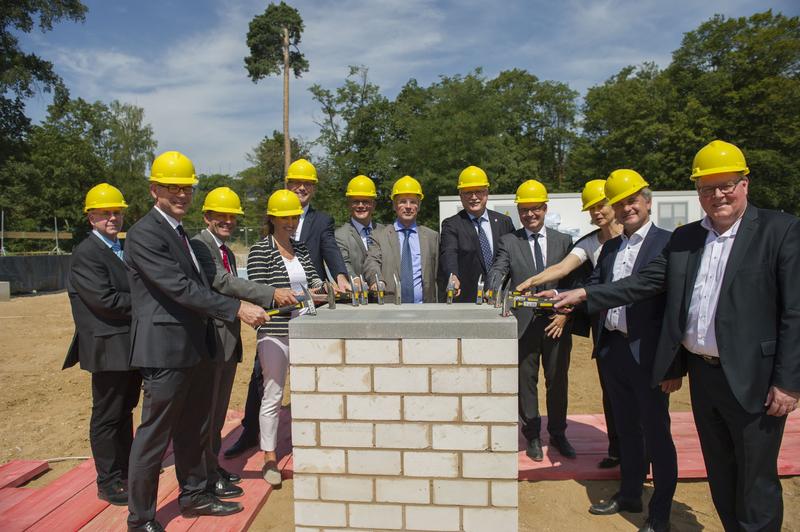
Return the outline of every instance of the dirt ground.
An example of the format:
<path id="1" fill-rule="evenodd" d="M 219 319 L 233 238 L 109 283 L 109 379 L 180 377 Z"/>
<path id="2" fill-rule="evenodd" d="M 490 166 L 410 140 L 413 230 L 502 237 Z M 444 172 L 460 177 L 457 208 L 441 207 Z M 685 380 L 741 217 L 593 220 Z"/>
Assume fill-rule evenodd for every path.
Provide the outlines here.
<path id="1" fill-rule="evenodd" d="M 88 373 L 75 368 L 65 371 L 60 369 L 73 332 L 73 328 L 67 295 L 63 293 L 15 298 L 0 305 L 0 464 L 15 459 L 46 459 L 89 456 L 88 423 L 90 412 L 90 383 Z M 541 481 L 520 483 L 520 530 L 527 531 L 591 530 L 600 531 L 633 530 L 642 524 L 645 514 L 631 514 L 602 517 L 590 515 L 587 510 L 590 504 L 613 494 L 617 486 L 616 481 Z M 721 530 L 705 481 L 679 482 L 673 505 L 672 524 L 675 531 Z M 576 338 L 570 372 L 570 413 L 596 413 L 601 411 L 596 371 L 589 357 L 588 341 Z M 252 530 L 285 531 L 293 529 L 292 482 L 287 480 L 281 490 L 273 492 L 254 524 Z M 783 479 L 785 509 L 784 530 L 800 532 L 800 477 Z M 238 373 L 231 403 L 232 408 L 243 408 L 252 357 L 248 355 Z M 76 464 L 79 460 L 67 460 L 53 464 L 53 470 L 33 481 L 33 485 L 45 485 Z M 672 411 L 689 410 L 688 393 L 685 386 L 671 400 Z M 244 327 L 245 353 L 254 354 L 254 332 Z"/>

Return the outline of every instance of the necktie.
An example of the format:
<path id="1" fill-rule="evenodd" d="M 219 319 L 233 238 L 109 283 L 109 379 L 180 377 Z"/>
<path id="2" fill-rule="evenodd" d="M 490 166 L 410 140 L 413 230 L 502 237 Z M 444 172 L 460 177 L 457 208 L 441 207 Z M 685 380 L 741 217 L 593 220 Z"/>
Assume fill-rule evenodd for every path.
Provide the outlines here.
<path id="1" fill-rule="evenodd" d="M 537 274 L 543 271 L 544 267 L 544 261 L 541 247 L 538 240 L 541 235 L 538 233 L 533 233 L 530 237 L 534 239 L 534 250 L 535 266 L 534 273 Z"/>
<path id="2" fill-rule="evenodd" d="M 402 229 L 404 235 L 404 239 L 401 257 L 401 298 L 404 303 L 414 303 L 414 283 L 413 264 L 410 243 L 410 235 L 413 229 L 407 228 Z"/>
<path id="3" fill-rule="evenodd" d="M 221 244 L 219 248 L 221 253 L 222 259 L 223 264 L 228 273 L 232 273 L 232 269 L 229 261 L 228 254 L 228 249 L 225 244 Z"/>
<path id="4" fill-rule="evenodd" d="M 123 251 L 121 245 L 119 241 L 116 241 L 112 244 L 111 249 L 122 261 L 123 257 Z"/>
<path id="5" fill-rule="evenodd" d="M 482 227 L 483 218 L 477 218 L 473 220 L 477 226 L 478 234 L 478 238 L 485 268 L 487 272 L 491 269 L 493 258 L 491 247 L 489 243 L 488 238 Z"/>
<path id="6" fill-rule="evenodd" d="M 179 233 L 180 239 L 184 247 L 187 252 L 191 256 L 188 243 L 187 236 L 182 225 L 178 224 L 176 228 L 177 232 Z"/>
<path id="7" fill-rule="evenodd" d="M 373 243 L 373 240 L 371 235 L 372 231 L 372 227 L 370 226 L 366 226 L 363 228 L 363 232 L 366 238 L 367 244 L 367 249 L 369 249 Z"/>

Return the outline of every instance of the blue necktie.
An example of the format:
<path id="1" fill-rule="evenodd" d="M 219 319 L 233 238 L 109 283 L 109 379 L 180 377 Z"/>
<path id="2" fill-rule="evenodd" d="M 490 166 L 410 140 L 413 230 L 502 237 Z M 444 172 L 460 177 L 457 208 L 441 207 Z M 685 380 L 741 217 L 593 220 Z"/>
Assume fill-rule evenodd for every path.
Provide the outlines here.
<path id="1" fill-rule="evenodd" d="M 534 240 L 534 251 L 535 263 L 534 273 L 537 274 L 544 270 L 544 261 L 541 247 L 539 243 L 538 239 L 541 235 L 538 233 L 534 233 L 530 235 Z"/>
<path id="2" fill-rule="evenodd" d="M 367 243 L 367 247 L 368 249 L 372 246 L 373 242 L 372 235 L 371 237 L 372 230 L 371 226 L 366 226 L 363 228 L 363 232 L 366 238 Z"/>
<path id="3" fill-rule="evenodd" d="M 482 254 L 484 264 L 486 272 L 490 271 L 493 260 L 493 254 L 487 236 L 482 227 L 483 218 L 476 218 L 472 221 L 476 224 L 478 233 L 478 238 Z"/>
<path id="4" fill-rule="evenodd" d="M 123 260 L 123 251 L 121 245 L 119 241 L 115 241 L 111 246 L 111 250 L 117 255 L 119 259 Z"/>
<path id="5" fill-rule="evenodd" d="M 401 257 L 401 298 L 403 303 L 415 303 L 414 292 L 414 278 L 412 254 L 410 244 L 410 235 L 413 229 L 405 228 L 401 230 L 404 234 L 404 239 Z"/>

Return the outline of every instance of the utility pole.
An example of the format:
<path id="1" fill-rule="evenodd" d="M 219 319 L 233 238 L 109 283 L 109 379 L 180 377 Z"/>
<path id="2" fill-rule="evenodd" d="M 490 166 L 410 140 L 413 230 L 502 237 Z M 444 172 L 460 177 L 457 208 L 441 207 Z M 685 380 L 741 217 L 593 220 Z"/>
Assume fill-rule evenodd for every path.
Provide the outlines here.
<path id="1" fill-rule="evenodd" d="M 291 146 L 289 132 L 289 31 L 288 27 L 283 27 L 283 55 L 284 61 L 283 76 L 284 94 L 283 117 L 284 141 L 284 176 L 288 174 L 288 169 L 291 162 Z"/>

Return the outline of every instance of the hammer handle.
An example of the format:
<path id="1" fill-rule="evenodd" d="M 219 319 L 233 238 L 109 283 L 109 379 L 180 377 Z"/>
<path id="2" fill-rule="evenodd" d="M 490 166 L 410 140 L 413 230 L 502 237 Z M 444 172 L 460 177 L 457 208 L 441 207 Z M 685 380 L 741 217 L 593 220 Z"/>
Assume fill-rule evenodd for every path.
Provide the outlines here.
<path id="1" fill-rule="evenodd" d="M 283 315 L 288 314 L 297 309 L 301 309 L 304 307 L 302 303 L 296 303 L 298 304 L 289 305 L 275 309 L 267 311 L 267 315 L 270 316 Z"/>

